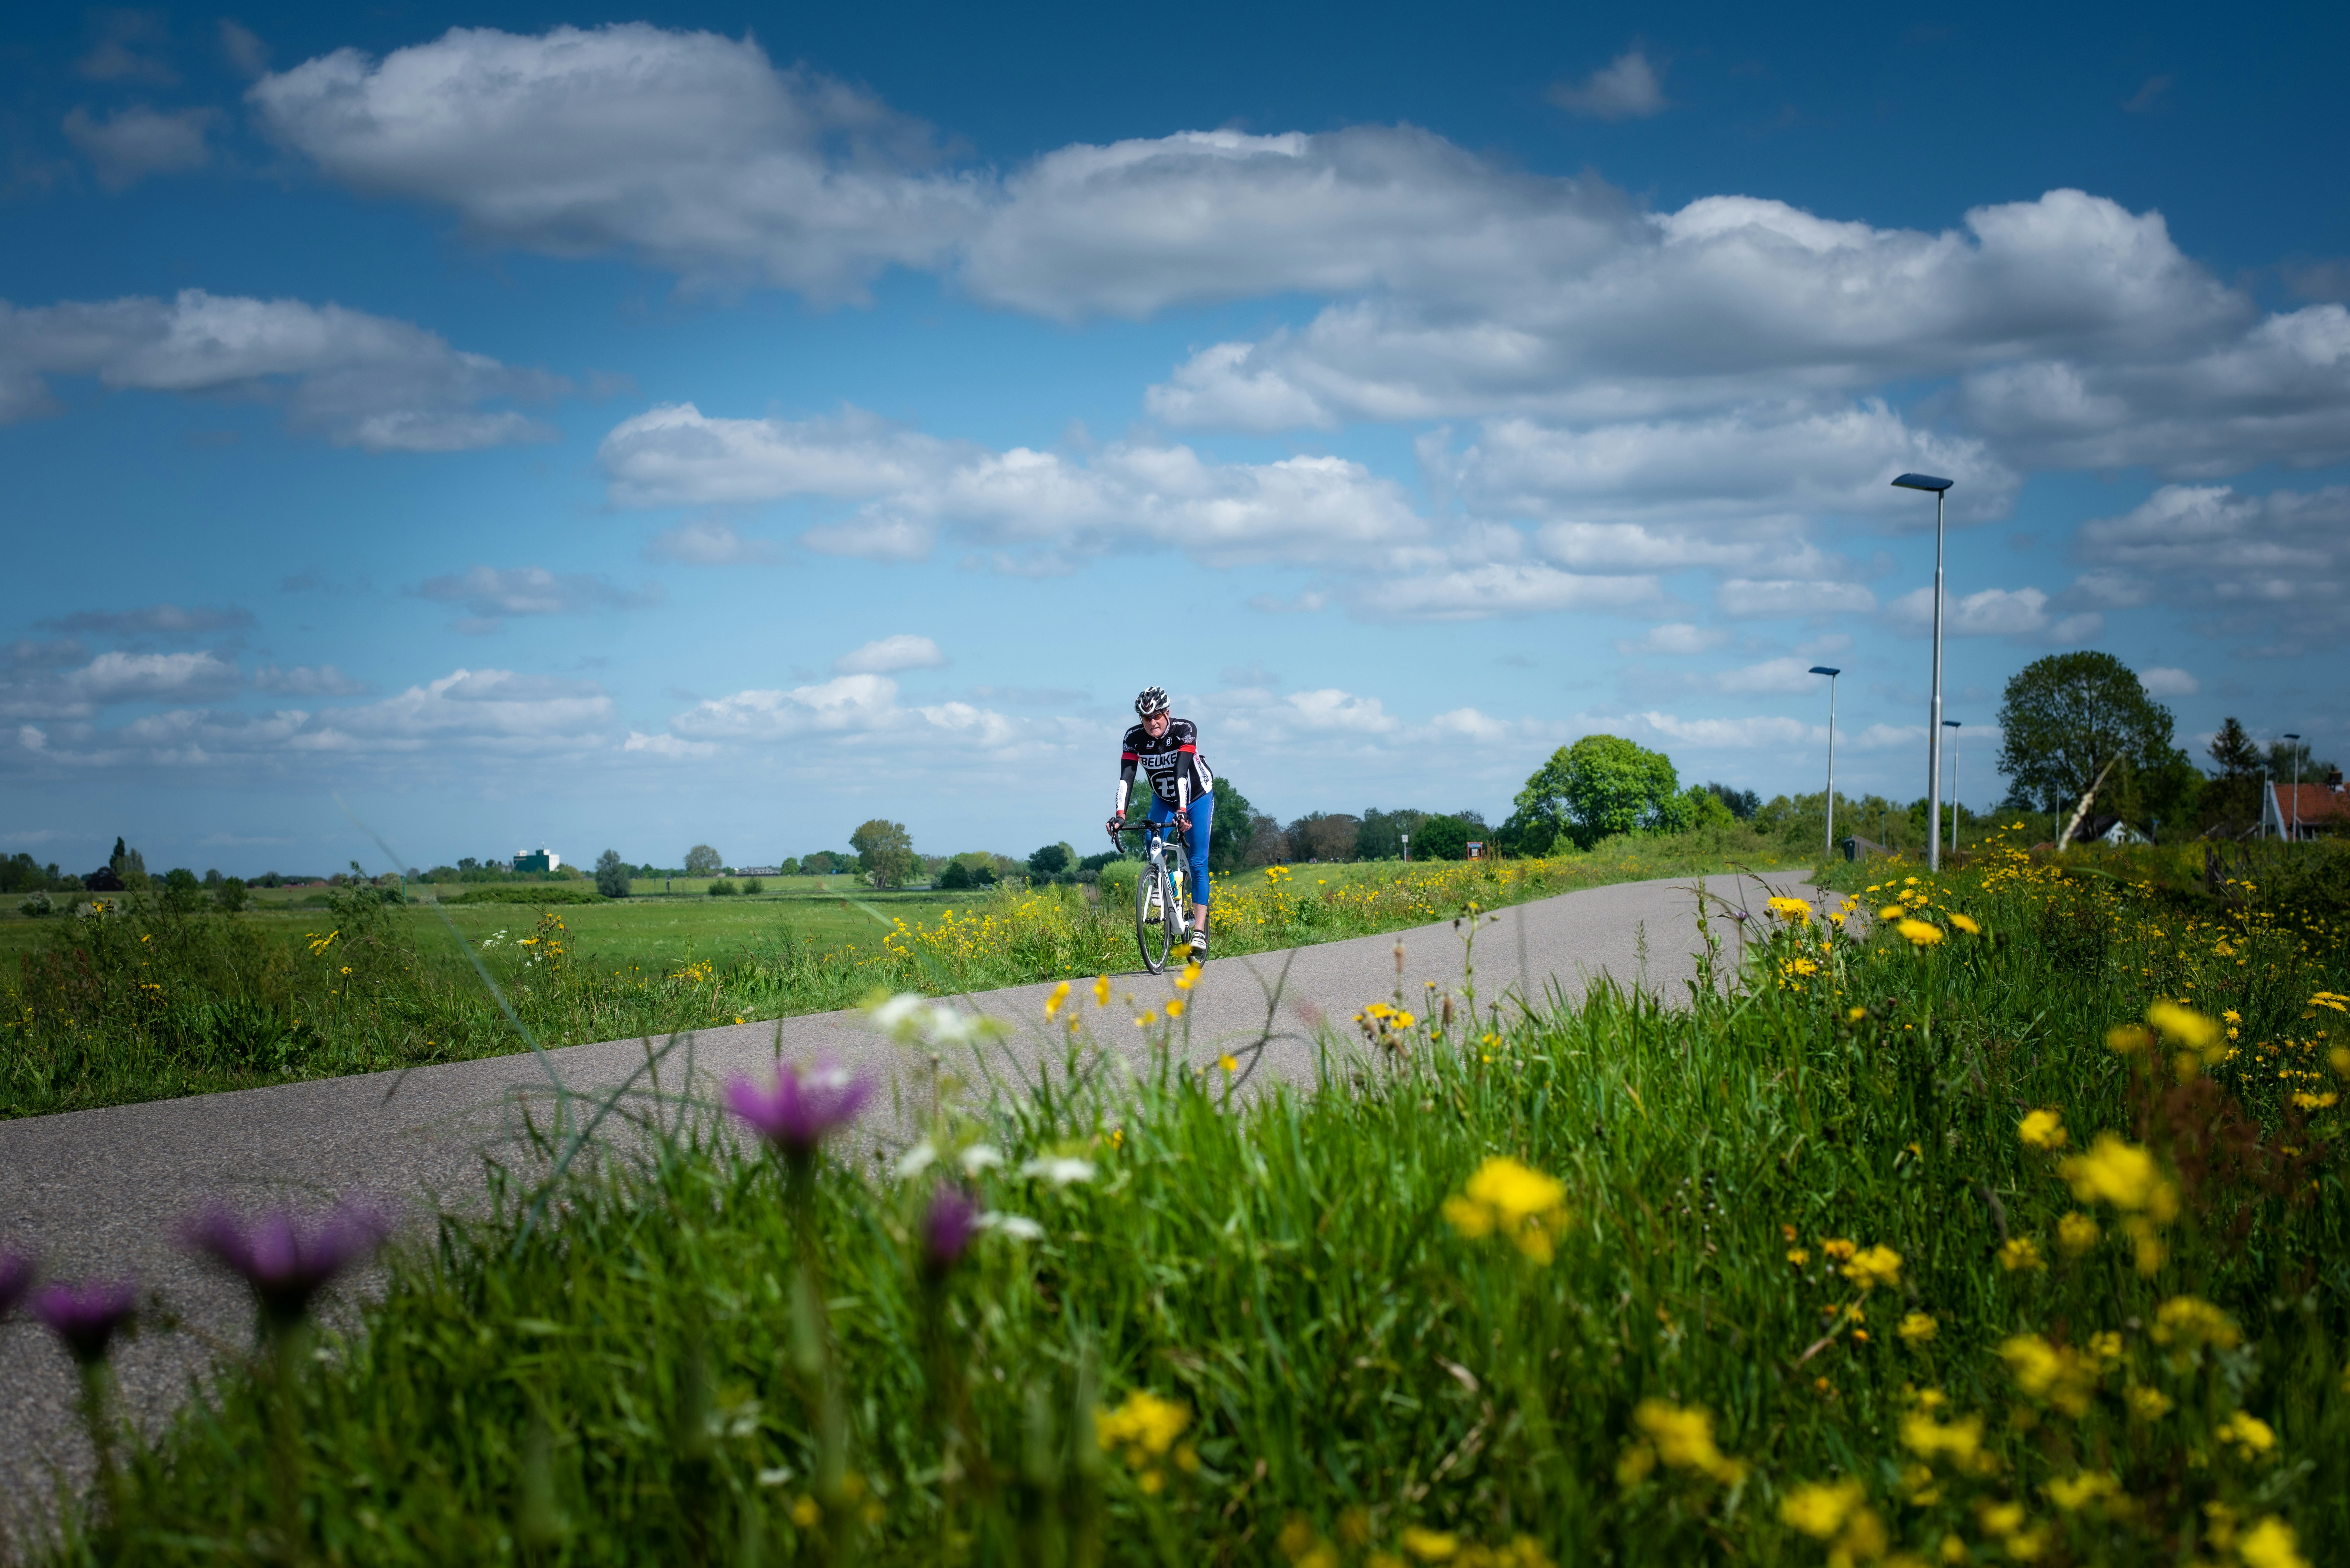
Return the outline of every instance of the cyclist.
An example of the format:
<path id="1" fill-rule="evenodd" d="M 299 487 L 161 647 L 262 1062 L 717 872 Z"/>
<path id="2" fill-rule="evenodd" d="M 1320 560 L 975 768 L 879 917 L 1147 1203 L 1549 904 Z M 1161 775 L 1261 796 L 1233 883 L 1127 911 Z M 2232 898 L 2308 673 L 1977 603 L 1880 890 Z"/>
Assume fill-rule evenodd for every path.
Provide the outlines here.
<path id="1" fill-rule="evenodd" d="M 1208 947 L 1209 884 L 1208 857 L 1213 816 L 1212 773 L 1198 751 L 1196 728 L 1191 722 L 1172 717 L 1166 690 L 1154 684 L 1139 694 L 1133 704 L 1140 721 L 1124 735 L 1119 780 L 1107 828 L 1115 835 L 1123 825 L 1138 766 L 1146 774 L 1153 797 L 1146 820 L 1152 823 L 1172 822 L 1183 836 L 1192 892 L 1191 950 L 1193 960 L 1204 959 Z"/>

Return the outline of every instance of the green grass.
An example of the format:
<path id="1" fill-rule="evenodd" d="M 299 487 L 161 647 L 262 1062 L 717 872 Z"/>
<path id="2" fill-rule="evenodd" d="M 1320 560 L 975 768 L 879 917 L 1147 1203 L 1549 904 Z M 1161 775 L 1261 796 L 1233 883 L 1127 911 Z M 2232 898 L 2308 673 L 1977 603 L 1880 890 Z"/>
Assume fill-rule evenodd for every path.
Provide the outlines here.
<path id="1" fill-rule="evenodd" d="M 1321 1090 L 1230 1101 L 1222 1070 L 1193 1070 L 1174 1034 L 1139 1085 L 1108 1071 L 1078 1034 L 1040 1093 L 986 1102 L 946 1093 L 930 1137 L 949 1155 L 983 1138 L 1005 1153 L 970 1183 L 989 1210 L 1034 1219 L 1040 1240 L 986 1233 L 942 1279 L 920 1268 L 921 1215 L 939 1178 L 827 1165 L 803 1185 L 691 1116 L 631 1162 L 499 1189 L 495 1215 L 458 1220 L 394 1258 L 384 1296 L 280 1386 L 233 1364 L 161 1444 L 132 1458 L 111 1518 L 78 1517 L 57 1561 L 172 1563 L 276 1552 L 317 1561 L 1005 1564 L 1794 1563 L 1870 1561 L 2282 1564 L 2334 1561 L 2350 1532 L 2350 1224 L 2338 1105 L 2306 1110 L 2291 1096 L 2332 1083 L 2343 1015 L 2310 999 L 2350 991 L 2343 929 L 2266 909 L 2208 916 L 2156 889 L 2060 877 L 2011 858 L 1904 888 L 1944 940 L 1915 949 L 1884 924 L 1864 938 L 1776 924 L 1752 940 L 1741 983 L 1676 1010 L 1613 991 L 1520 1014 L 1463 1011 L 1357 1057 L 1332 1046 Z M 1560 1182 L 1565 1203 L 1523 1249 L 1450 1217 L 1484 1163 L 1503 1155 Z M 2106 1134 L 2145 1149 L 2178 1199 L 2136 1245 L 2128 1210 L 2071 1191 L 2063 1159 Z M 2182 993 L 2241 1022 L 2203 1060 L 2107 1047 L 2108 1031 Z M 1182 1413 L 1180 1433 L 1102 1450 L 1094 1423 L 1145 1390 Z M 1061 1189 L 1020 1172 L 1032 1155 L 1082 1156 L 1093 1174 Z M 2025 1147 L 2018 1121 L 2036 1107 L 2061 1113 L 2064 1150 Z M 2101 1233 L 2077 1258 L 2059 1245 L 2059 1220 L 2082 1211 Z M 2182 1334 L 2182 1297 L 2216 1305 L 2219 1339 Z"/>
<path id="2" fill-rule="evenodd" d="M 504 1054 L 524 1048 L 473 969 L 477 958 L 504 987 L 522 1020 L 544 1045 L 580 1044 L 850 1007 L 879 988 L 943 994 L 1134 968 L 1131 907 L 1117 891 L 1074 887 L 964 894 L 854 891 L 843 878 L 800 878 L 789 891 L 752 897 L 683 896 L 540 909 L 516 905 L 386 906 L 369 888 L 334 890 L 327 909 L 279 908 L 229 918 L 135 899 L 119 917 L 19 919 L 0 928 L 0 1116 L 23 1116 Z M 1219 879 L 1214 929 L 1220 953 L 1249 952 L 1392 929 L 1448 917 L 1471 899 L 1492 906 L 1588 886 L 1763 862 L 1773 847 L 1744 834 L 1619 841 L 1544 862 L 1308 867 Z"/>

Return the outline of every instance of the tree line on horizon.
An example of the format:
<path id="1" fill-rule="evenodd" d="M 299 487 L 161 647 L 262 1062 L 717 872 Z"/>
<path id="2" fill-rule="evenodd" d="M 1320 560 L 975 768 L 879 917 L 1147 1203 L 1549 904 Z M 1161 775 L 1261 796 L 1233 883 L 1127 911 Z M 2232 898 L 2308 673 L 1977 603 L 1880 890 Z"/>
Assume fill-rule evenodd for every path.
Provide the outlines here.
<path id="1" fill-rule="evenodd" d="M 2061 846 L 2119 821 L 2158 841 L 2247 836 L 2259 829 L 2262 783 L 2299 779 L 2340 787 L 2341 769 L 2302 740 L 2257 743 L 2236 715 L 2228 716 L 2207 747 L 2209 773 L 2176 742 L 2174 717 L 2114 655 L 2085 650 L 2035 659 L 2007 682 L 1999 713 L 2005 796 L 1988 813 L 1945 802 L 1961 840 L 1993 819 L 2046 818 L 2048 842 Z M 1715 781 L 1682 787 L 1670 758 L 1622 737 L 1595 733 L 1559 749 L 1529 776 L 1503 822 L 1491 825 L 1480 810 L 1366 809 L 1359 813 L 1309 811 L 1285 822 L 1255 807 L 1228 775 L 1218 780 L 1209 864 L 1217 875 L 1276 864 L 1397 859 L 1413 858 L 1461 859 L 1474 842 L 1495 857 L 1543 856 L 1627 833 L 1671 834 L 1740 825 L 1796 850 L 1825 839 L 1828 802 L 1825 792 L 1773 797 Z M 875 817 L 850 834 L 850 847 L 783 858 L 780 876 L 857 874 L 878 888 L 903 887 L 919 877 L 941 888 L 983 888 L 1017 876 L 1045 882 L 1088 877 L 1118 856 L 1107 852 L 1081 857 L 1066 841 L 1015 857 L 981 849 L 950 856 L 917 854 L 904 824 Z M 107 864 L 78 876 L 20 851 L 0 861 L 0 895 L 27 895 L 26 912 L 47 912 L 49 893 L 145 893 L 241 909 L 248 888 L 372 880 L 358 868 L 323 877 L 265 873 L 251 881 L 180 867 L 154 877 L 139 852 L 119 837 Z M 588 873 L 570 865 L 551 872 L 518 872 L 495 857 L 406 871 L 406 879 L 425 884 L 592 880 L 606 897 L 628 897 L 636 880 L 724 877 L 731 869 L 712 846 L 695 844 L 678 867 L 630 864 L 608 848 Z M 1923 846 L 1929 802 L 1838 794 L 1834 805 L 1839 834 L 1898 851 Z"/>

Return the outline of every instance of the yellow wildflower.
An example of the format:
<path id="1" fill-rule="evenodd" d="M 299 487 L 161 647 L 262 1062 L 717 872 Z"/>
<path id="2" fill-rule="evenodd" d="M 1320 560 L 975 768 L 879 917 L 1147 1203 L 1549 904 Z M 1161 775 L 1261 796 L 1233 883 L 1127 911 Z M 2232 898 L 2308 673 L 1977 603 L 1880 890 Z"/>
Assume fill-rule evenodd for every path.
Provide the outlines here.
<path id="1" fill-rule="evenodd" d="M 2221 1442 L 2237 1446 L 2241 1459 L 2250 1461 L 2272 1450 L 2277 1443 L 2274 1431 L 2268 1424 L 2240 1409 L 2218 1426 L 2215 1434 Z"/>
<path id="2" fill-rule="evenodd" d="M 2181 1295 L 2167 1301 L 2158 1309 L 2152 1337 L 2157 1344 L 2174 1346 L 2182 1355 L 2206 1345 L 2230 1350 L 2241 1343 L 2241 1330 L 2222 1310 L 2200 1298 Z"/>
<path id="3" fill-rule="evenodd" d="M 1137 1390 L 1115 1411 L 1096 1409 L 1097 1439 L 1104 1451 L 1121 1450 L 1129 1468 L 1141 1471 L 1151 1460 L 1165 1457 L 1191 1419 L 1189 1407 L 1159 1397 L 1146 1390 Z"/>
<path id="4" fill-rule="evenodd" d="M 2084 1202 L 2103 1200 L 2126 1211 L 2144 1211 L 2158 1222 L 2167 1223 L 2177 1215 L 2178 1196 L 2176 1188 L 2163 1177 L 2152 1153 L 2144 1147 L 2128 1144 L 2111 1133 L 2098 1133 L 2087 1153 L 2064 1160 L 2058 1173 L 2071 1185 L 2075 1199 Z"/>
<path id="5" fill-rule="evenodd" d="M 1787 1262 L 1794 1266 L 1801 1267 L 1807 1265 L 1811 1259 L 1810 1250 L 1799 1247 L 1789 1250 L 1785 1254 Z"/>
<path id="6" fill-rule="evenodd" d="M 1106 1007 L 1110 998 L 1111 989 L 1107 975 L 1098 976 L 1093 987 L 1093 993 L 1097 1006 Z"/>
<path id="7" fill-rule="evenodd" d="M 1804 1482 L 1794 1488 L 1781 1502 L 1780 1514 L 1783 1523 L 1823 1542 L 1835 1537 L 1865 1505 L 1865 1493 L 1860 1482 L 1848 1479 L 1833 1482 Z"/>
<path id="8" fill-rule="evenodd" d="M 1726 1485 L 1735 1484 L 1747 1474 L 1744 1463 L 1721 1454 L 1713 1437 L 1711 1415 L 1701 1408 L 1677 1407 L 1664 1400 L 1644 1399 L 1635 1409 L 1634 1421 L 1659 1459 L 1669 1468 L 1695 1470 Z"/>
<path id="9" fill-rule="evenodd" d="M 1938 1321 L 1929 1314 L 1920 1312 L 1910 1312 L 1900 1320 L 1896 1332 L 1906 1344 L 1918 1345 L 1930 1342 L 1938 1335 Z"/>
<path id="10" fill-rule="evenodd" d="M 2012 1335 L 2001 1345 L 2000 1353 L 2018 1387 L 2029 1397 L 2045 1399 L 2064 1413 L 2076 1417 L 2086 1411 L 2097 1380 L 2096 1370 L 2070 1347 L 2057 1348 L 2037 1334 Z"/>
<path id="11" fill-rule="evenodd" d="M 1227 1052 L 1219 1056 L 1217 1065 L 1229 1075 L 1237 1072 L 1240 1064 L 1235 1057 Z"/>
<path id="12" fill-rule="evenodd" d="M 1940 929 L 1927 922 L 1912 919 L 1905 919 L 1896 922 L 1896 930 L 1915 947 L 1923 948 L 1937 944 L 1944 940 L 1944 934 Z"/>
<path id="13" fill-rule="evenodd" d="M 2105 1042 L 2108 1048 L 2119 1054 L 2128 1055 L 2148 1048 L 2152 1043 L 2152 1037 L 2148 1031 L 2137 1023 L 2122 1023 L 2108 1031 Z"/>
<path id="14" fill-rule="evenodd" d="M 2145 1385 L 2132 1385 L 2125 1390 L 2125 1400 L 2134 1419 L 2149 1422 L 2160 1419 L 2174 1407 L 2174 1401 L 2160 1390 Z"/>
<path id="15" fill-rule="evenodd" d="M 1981 1416 L 1970 1416 L 1944 1425 L 1924 1412 L 1914 1411 L 1901 1417 L 1900 1437 L 1903 1445 L 1925 1459 L 1947 1459 L 1963 1462 L 1973 1459 L 1980 1451 L 1982 1424 Z"/>
<path id="16" fill-rule="evenodd" d="M 1445 1199 L 1441 1211 L 1458 1234 L 1473 1241 L 1499 1233 L 1536 1263 L 1547 1264 L 1553 1259 L 1555 1240 L 1564 1232 L 1567 1220 L 1565 1184 L 1505 1156 L 1490 1157 L 1467 1182 L 1462 1192 Z"/>
<path id="17" fill-rule="evenodd" d="M 1948 919 L 1951 926 L 1968 935 L 1980 935 L 1981 928 L 1979 923 L 1964 914 L 1953 911 L 1948 914 Z"/>
<path id="18" fill-rule="evenodd" d="M 1181 997 L 1171 999 L 1165 1004 L 1165 1013 L 1170 1019 L 1179 1018 L 1184 1011 L 1185 1002 Z"/>
<path id="19" fill-rule="evenodd" d="M 1877 919 L 1886 921 L 1897 921 L 1904 918 L 1908 912 L 1903 905 L 1896 903 L 1885 906 L 1877 911 Z"/>
<path id="20" fill-rule="evenodd" d="M 2101 1238 L 2101 1231 L 2094 1218 L 2077 1210 L 2066 1213 L 2057 1224 L 2057 1239 L 2059 1246 L 2068 1257 L 2078 1258 L 2095 1247 Z"/>
<path id="21" fill-rule="evenodd" d="M 1822 1251 L 1827 1258 L 1840 1262 L 1849 1260 L 1854 1257 L 1856 1251 L 1856 1244 L 1847 1239 L 1831 1238 L 1822 1241 Z"/>
<path id="22" fill-rule="evenodd" d="M 2167 1001 L 2157 1001 L 2147 1009 L 2146 1019 L 2170 1043 L 2200 1052 L 2218 1044 L 2221 1035 L 2220 1027 L 2211 1019 L 2192 1010 Z"/>
<path id="23" fill-rule="evenodd" d="M 1812 913 L 1810 904 L 1801 898 L 1773 896 L 1767 899 L 1767 908 L 1773 915 L 1791 924 L 1803 924 L 1808 922 Z"/>
<path id="24" fill-rule="evenodd" d="M 1883 1245 L 1876 1245 L 1856 1253 L 1842 1272 L 1865 1292 L 1881 1284 L 1888 1286 L 1898 1284 L 1902 1256 Z"/>
<path id="25" fill-rule="evenodd" d="M 2061 1112 L 2053 1108 L 2042 1108 L 2027 1113 L 2019 1125 L 2019 1136 L 2024 1146 L 2044 1151 L 2051 1151 L 2064 1147 L 2069 1140 L 2069 1134 L 2063 1125 Z"/>
<path id="26" fill-rule="evenodd" d="M 1401 1532 L 1400 1542 L 1407 1552 L 1422 1562 L 1431 1563 L 1451 1561 L 1460 1552 L 1460 1543 L 1457 1536 L 1451 1533 L 1436 1532 L 1415 1526 L 1409 1526 Z"/>
<path id="27" fill-rule="evenodd" d="M 1066 1002 L 1071 990 L 1071 983 L 1066 979 L 1058 984 L 1046 1001 L 1045 1011 L 1048 1020 L 1055 1018 Z"/>
<path id="28" fill-rule="evenodd" d="M 2120 1490 L 2117 1480 L 2107 1473 L 2084 1471 L 2069 1478 L 2057 1478 L 2044 1484 L 2042 1490 L 2060 1511 L 2068 1513 L 2075 1512 L 2093 1502 L 2119 1495 Z"/>
<path id="29" fill-rule="evenodd" d="M 2008 1272 L 2043 1271 L 2046 1265 L 2035 1241 L 2031 1237 L 2018 1237 L 2002 1243 L 1998 1255 L 2002 1268 Z"/>
<path id="30" fill-rule="evenodd" d="M 1189 962 L 1174 982 L 1178 989 L 1187 991 L 1196 986 L 1201 974 L 1201 962 L 1195 959 Z"/>
<path id="31" fill-rule="evenodd" d="M 2306 1110 L 2317 1110 L 2329 1108 L 2338 1103 L 2339 1093 L 2330 1091 L 2320 1094 L 2295 1092 L 2291 1097 L 2297 1107 Z"/>
<path id="32" fill-rule="evenodd" d="M 2290 1525 L 2272 1514 L 2260 1520 L 2236 1538 L 2235 1551 L 2247 1568 L 2310 1568 L 2309 1561 L 2297 1551 L 2297 1535 Z"/>

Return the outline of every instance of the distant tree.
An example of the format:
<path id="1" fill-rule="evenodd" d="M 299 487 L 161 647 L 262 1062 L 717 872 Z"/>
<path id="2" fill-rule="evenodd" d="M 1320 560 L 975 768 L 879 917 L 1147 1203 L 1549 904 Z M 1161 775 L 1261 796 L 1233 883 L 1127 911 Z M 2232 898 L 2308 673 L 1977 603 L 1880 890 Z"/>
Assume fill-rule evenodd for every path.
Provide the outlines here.
<path id="1" fill-rule="evenodd" d="M 969 888 L 972 885 L 972 871 L 958 859 L 949 862 L 939 875 L 935 886 L 944 890 L 961 890 Z"/>
<path id="2" fill-rule="evenodd" d="M 973 888 L 994 886 L 1001 880 L 1001 870 L 995 862 L 998 857 L 992 857 L 987 863 L 972 867 L 970 872 L 971 885 Z"/>
<path id="3" fill-rule="evenodd" d="M 598 857 L 594 868 L 594 878 L 598 892 L 607 898 L 622 898 L 629 896 L 631 889 L 631 867 L 612 849 L 608 848 Z"/>
<path id="4" fill-rule="evenodd" d="M 124 839 L 119 836 L 108 866 L 121 888 L 131 891 L 145 891 L 151 886 L 151 879 L 144 866 L 143 857 L 138 850 L 126 847 Z"/>
<path id="5" fill-rule="evenodd" d="M 1388 811 L 1374 808 L 1366 810 L 1360 817 L 1357 836 L 1357 856 L 1367 860 L 1401 858 L 1403 851 L 1402 836 L 1416 831 L 1428 814 L 1411 808 Z"/>
<path id="6" fill-rule="evenodd" d="M 2167 708 L 2147 695 L 2137 675 L 2111 653 L 2083 650 L 2045 657 L 2028 665 L 2007 683 L 1998 718 L 2003 735 L 1999 768 L 2020 789 L 2051 813 L 2071 808 L 2054 845 L 2063 850 L 2119 766 L 2158 770 L 2174 757 L 2172 715 Z"/>
<path id="7" fill-rule="evenodd" d="M 689 877 L 706 877 L 717 875 L 723 867 L 723 859 L 713 847 L 706 844 L 697 844 L 687 852 L 684 861 L 684 874 Z"/>
<path id="8" fill-rule="evenodd" d="M 1286 863 L 1292 858 L 1291 848 L 1279 822 L 1268 815 L 1258 813 L 1251 820 L 1249 845 L 1243 863 L 1251 867 Z"/>
<path id="9" fill-rule="evenodd" d="M 2259 792 L 2264 763 L 2262 753 L 2235 716 L 2228 716 L 2206 749 L 2218 772 L 2203 793 L 2200 815 L 2205 826 L 2248 825 L 2259 817 Z"/>
<path id="10" fill-rule="evenodd" d="M 785 876 L 794 876 L 801 874 L 801 864 L 796 857 L 787 857 L 781 862 L 778 869 L 780 874 Z"/>
<path id="11" fill-rule="evenodd" d="M 1465 857 L 1467 845 L 1474 835 L 1470 824 L 1456 815 L 1435 815 L 1425 818 L 1412 836 L 1412 849 L 1416 857 L 1427 859 L 1459 860 Z"/>
<path id="12" fill-rule="evenodd" d="M 1692 785 L 1683 795 L 1683 825 L 1685 830 L 1705 827 L 1726 827 L 1735 826 L 1739 819 L 1730 804 L 1711 785 Z"/>
<path id="13" fill-rule="evenodd" d="M 1586 849 L 1605 836 L 1644 829 L 1675 831 L 1686 825 L 1690 807 L 1680 792 L 1675 769 L 1668 757 L 1617 736 L 1590 734 L 1558 751 L 1531 775 L 1515 798 L 1518 819 L 1530 828 L 1539 823 L 1570 834 Z"/>
<path id="14" fill-rule="evenodd" d="M 1072 863 L 1067 846 L 1054 843 L 1035 850 L 1027 857 L 1027 867 L 1031 875 L 1040 879 L 1050 880 L 1066 871 Z"/>
<path id="15" fill-rule="evenodd" d="M 2268 776 L 2272 781 L 2291 784 L 2297 774 L 2301 783 L 2322 783 L 2335 767 L 2332 761 L 2317 759 L 2306 740 L 2295 742 L 2280 739 L 2269 743 L 2265 759 Z"/>
<path id="16" fill-rule="evenodd" d="M 247 886 L 242 878 L 227 877 L 223 880 L 212 894 L 215 907 L 221 913 L 232 915 L 241 912 L 248 903 Z"/>
<path id="17" fill-rule="evenodd" d="M 1098 854 L 1087 857 L 1078 862 L 1077 868 L 1079 873 L 1097 873 L 1107 866 L 1123 858 L 1118 852 L 1105 850 Z"/>
<path id="18" fill-rule="evenodd" d="M 460 874 L 477 871 L 483 867 L 477 859 L 469 857 L 460 858 L 456 867 Z"/>
<path id="19" fill-rule="evenodd" d="M 892 888 L 904 881 L 914 861 L 910 836 L 902 824 L 877 818 L 863 823 L 850 836 L 851 846 L 856 850 L 859 868 L 876 888 Z"/>
<path id="20" fill-rule="evenodd" d="M 1714 795 L 1737 821 L 1752 820 L 1761 806 L 1761 798 L 1755 791 L 1740 789 L 1717 782 L 1709 782 L 1702 787 Z"/>
<path id="21" fill-rule="evenodd" d="M 1357 857 L 1361 826 L 1360 819 L 1349 815 L 1313 812 L 1291 824 L 1286 831 L 1294 853 L 1301 857 L 1322 861 L 1347 861 Z"/>
<path id="22" fill-rule="evenodd" d="M 1244 863 L 1255 813 L 1253 806 L 1229 777 L 1219 777 L 1213 785 L 1214 807 L 1210 843 L 1210 869 L 1212 874 L 1222 875 L 1237 869 Z"/>

